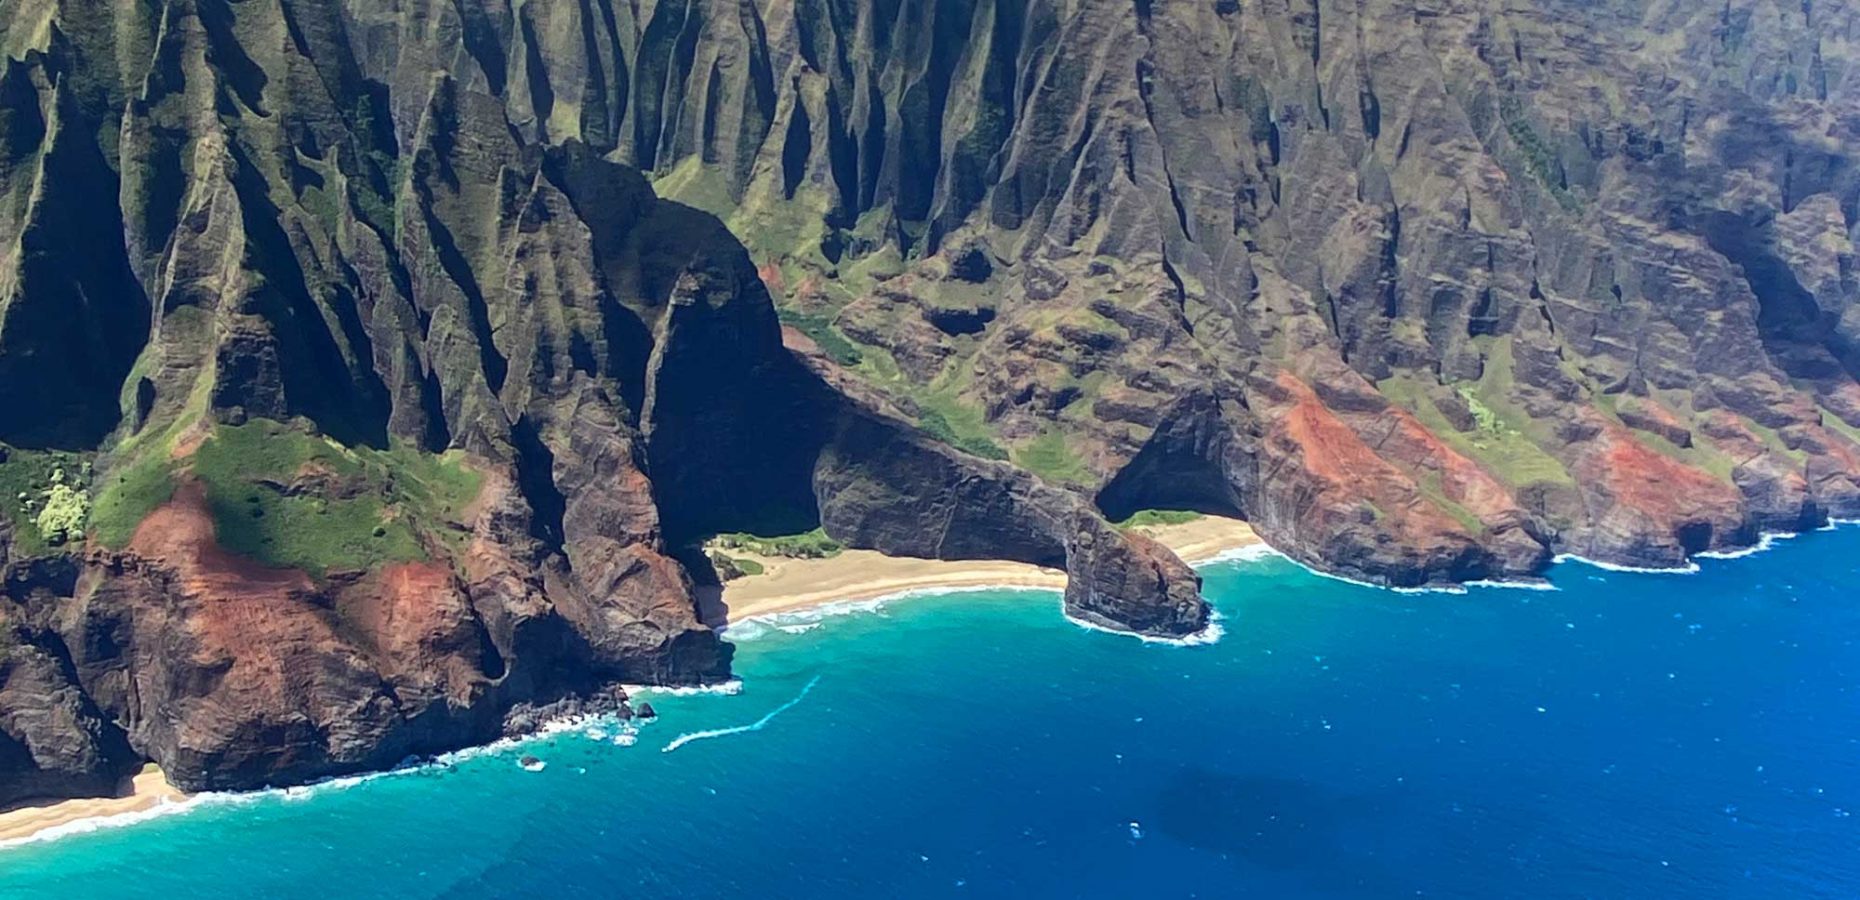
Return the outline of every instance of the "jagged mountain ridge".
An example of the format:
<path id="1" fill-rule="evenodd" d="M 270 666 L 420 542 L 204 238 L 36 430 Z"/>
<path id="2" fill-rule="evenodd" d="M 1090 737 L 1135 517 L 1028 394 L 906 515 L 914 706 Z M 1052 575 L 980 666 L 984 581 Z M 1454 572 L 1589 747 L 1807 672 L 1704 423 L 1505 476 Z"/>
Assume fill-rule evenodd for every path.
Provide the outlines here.
<path id="1" fill-rule="evenodd" d="M 0 17 L 0 234 L 0 409 L 0 442 L 95 459 L 93 528 L 80 552 L 44 552 L 11 522 L 0 763 L 29 793 L 90 790 L 145 757 L 194 786 L 240 786 L 367 767 L 496 732 L 507 708 L 585 695 L 607 681 L 713 678 L 727 663 L 670 548 L 706 530 L 814 523 L 856 545 L 934 556 L 1010 556 L 1069 567 L 1073 612 L 1160 634 L 1195 630 L 1207 615 L 1179 561 L 1110 530 L 1099 513 L 1179 506 L 1242 514 L 1288 554 L 1333 571 L 1398 584 L 1537 573 L 1555 551 L 1657 566 L 1860 507 L 1860 394 L 1853 385 L 1851 9 L 1842 4 L 1523 3 L 933 2 L 342 3 L 335 0 L 201 0 L 122 6 L 77 0 L 21 0 Z M 387 496 L 382 529 L 412 549 L 314 578 L 256 570 L 213 537 L 230 504 L 206 454 L 268 421 L 301 423 L 353 449 L 266 477 L 289 503 Z M 449 448 L 484 484 L 455 509 L 400 488 Z M 259 595 L 291 613 L 215 633 L 233 595 Z M 272 661 L 325 672 L 308 687 L 265 677 Z M 241 647 L 309 647 L 284 660 Z M 208 680 L 164 660 L 201 660 Z"/>
<path id="2" fill-rule="evenodd" d="M 1192 634 L 1208 621 L 1195 576 L 1166 550 L 1115 530 L 1087 501 L 1004 464 L 969 457 L 839 393 L 783 345 L 774 307 L 746 252 L 714 216 L 657 197 L 638 172 L 575 141 L 542 144 L 512 126 L 502 74 L 474 64 L 480 32 L 446 24 L 449 6 L 377 21 L 332 3 L 124 5 L 58 2 L 10 6 L 1 35 L 6 152 L 0 182 L 12 231 L 0 301 L 0 476 L 23 489 L 0 526 L 0 798 L 100 792 L 147 759 L 190 790 L 298 782 L 478 742 L 536 722 L 537 710 L 615 707 L 614 683 L 692 683 L 727 677 L 729 652 L 703 613 L 679 547 L 709 530 L 827 527 L 857 545 L 944 558 L 1007 557 L 1067 568 L 1073 615 L 1152 634 Z"/>
<path id="3" fill-rule="evenodd" d="M 919 421 L 971 419 L 966 439 L 992 441 L 1049 477 L 1095 494 L 1113 514 L 1166 503 L 1242 513 L 1279 547 L 1315 565 L 1398 585 L 1534 572 L 1559 552 L 1633 565 L 1680 566 L 1691 553 L 1749 544 L 1763 528 L 1806 528 L 1856 508 L 1854 208 L 1855 83 L 1848 56 L 1857 14 L 1844 3 L 1320 3 L 761 3 L 751 25 L 703 3 L 688 67 L 662 79 L 668 94 L 708 99 L 646 145 L 618 134 L 614 152 L 659 170 L 662 189 L 727 216 L 795 318 L 852 344 L 842 358 Z M 635 103 L 628 115 L 649 122 L 657 107 Z"/>

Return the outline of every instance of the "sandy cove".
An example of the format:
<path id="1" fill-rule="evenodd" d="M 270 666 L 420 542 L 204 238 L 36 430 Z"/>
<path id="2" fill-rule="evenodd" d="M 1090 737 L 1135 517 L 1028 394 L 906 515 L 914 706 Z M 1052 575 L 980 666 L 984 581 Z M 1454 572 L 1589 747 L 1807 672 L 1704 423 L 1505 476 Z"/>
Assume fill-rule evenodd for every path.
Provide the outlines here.
<path id="1" fill-rule="evenodd" d="M 30 800 L 0 808 L 0 845 L 26 839 L 47 831 L 81 821 L 144 812 L 163 804 L 184 801 L 188 796 L 169 784 L 159 767 L 150 765 L 124 783 L 117 797 L 34 801 Z"/>
<path id="2" fill-rule="evenodd" d="M 731 556 L 754 559 L 765 567 L 764 574 L 742 578 L 703 598 L 707 622 L 717 625 L 839 602 L 856 602 L 913 590 L 976 588 L 999 586 L 1064 589 L 1065 572 L 1026 564 L 994 561 L 946 561 L 891 557 L 869 550 L 848 550 L 828 559 L 796 559 L 765 557 L 732 550 Z M 158 767 L 151 765 L 126 781 L 116 797 L 21 802 L 0 810 L 0 846 L 82 821 L 138 813 L 188 797 L 168 783 Z M 1188 523 L 1142 527 L 1138 530 L 1166 545 L 1190 564 L 1205 561 L 1227 552 L 1260 544 L 1260 539 L 1244 521 L 1206 515 Z"/>
<path id="3" fill-rule="evenodd" d="M 763 574 L 735 579 L 724 586 L 720 597 L 704 604 L 707 624 L 718 625 L 840 602 L 857 602 L 914 590 L 976 588 L 995 586 L 1064 589 L 1066 576 L 1062 570 L 1002 561 L 947 561 L 892 557 L 866 550 L 848 550 L 826 559 L 794 559 L 762 556 L 731 549 L 731 557 L 751 559 L 765 567 Z M 1164 544 L 1191 565 L 1262 542 L 1245 521 L 1217 516 L 1204 516 L 1185 523 L 1142 527 L 1138 530 Z"/>

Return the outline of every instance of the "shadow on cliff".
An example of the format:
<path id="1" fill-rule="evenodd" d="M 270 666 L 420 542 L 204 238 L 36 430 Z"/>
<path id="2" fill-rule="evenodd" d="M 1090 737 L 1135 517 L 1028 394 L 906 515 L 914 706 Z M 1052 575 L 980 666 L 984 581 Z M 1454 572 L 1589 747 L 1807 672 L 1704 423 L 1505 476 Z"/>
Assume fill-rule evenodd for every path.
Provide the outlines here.
<path id="1" fill-rule="evenodd" d="M 1198 394 L 1186 398 L 1170 411 L 1134 457 L 1106 483 L 1094 498 L 1098 507 L 1111 521 L 1121 521 L 1141 511 L 1152 509 L 1185 510 L 1244 519 L 1246 514 L 1229 452 L 1233 432 L 1220 413 L 1219 404 L 1211 395 Z"/>
<path id="2" fill-rule="evenodd" d="M 641 373 L 645 387 L 639 427 L 666 543 L 673 548 L 695 544 L 708 535 L 741 530 L 774 535 L 819 528 L 844 545 L 900 556 L 948 560 L 1009 560 L 1068 570 L 1067 609 L 1072 615 L 1148 633 L 1180 636 L 1202 630 L 1209 612 L 1197 593 L 1198 578 L 1165 548 L 1126 536 L 1110 525 L 1091 502 L 1005 462 L 983 459 L 939 441 L 859 389 L 803 337 L 787 343 L 773 300 L 745 249 L 718 218 L 681 204 L 660 200 L 639 230 L 653 237 L 652 250 L 639 253 L 641 283 L 664 289 L 664 306 L 653 314 L 654 348 Z M 726 621 L 728 612 L 713 600 L 704 611 L 706 621 Z"/>

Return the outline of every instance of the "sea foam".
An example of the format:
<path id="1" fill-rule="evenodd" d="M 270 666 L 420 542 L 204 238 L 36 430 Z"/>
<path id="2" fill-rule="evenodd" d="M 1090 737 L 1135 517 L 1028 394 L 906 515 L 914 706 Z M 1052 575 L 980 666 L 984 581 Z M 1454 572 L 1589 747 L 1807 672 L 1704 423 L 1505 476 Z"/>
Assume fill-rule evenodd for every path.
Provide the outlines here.
<path id="1" fill-rule="evenodd" d="M 1751 556 L 1771 550 L 1777 542 L 1799 537 L 1799 532 L 1766 531 L 1761 533 L 1757 542 L 1749 547 L 1726 550 L 1702 552 L 1694 555 L 1700 559 L 1716 559 L 1720 560 L 1739 559 Z"/>
<path id="2" fill-rule="evenodd" d="M 662 748 L 662 753 L 668 753 L 694 741 L 715 738 L 761 730 L 780 714 L 797 705 L 806 697 L 820 680 L 817 674 L 803 688 L 797 696 L 772 710 L 754 722 L 747 725 L 687 733 L 679 736 Z"/>
<path id="3" fill-rule="evenodd" d="M 678 696 L 718 695 L 731 696 L 742 693 L 743 685 L 740 679 L 733 678 L 723 682 L 701 685 L 674 686 L 624 685 L 623 688 L 630 697 L 643 695 Z"/>
<path id="4" fill-rule="evenodd" d="M 46 828 L 25 836 L 0 841 L 0 851 L 67 837 L 138 824 L 169 816 L 187 812 L 215 802 L 222 802 L 237 795 L 215 794 L 208 793 L 190 796 L 181 800 L 161 799 L 154 806 L 141 810 L 79 819 Z"/>
<path id="5" fill-rule="evenodd" d="M 1577 563 L 1610 572 L 1625 573 L 1669 575 L 1679 575 L 1694 574 L 1700 571 L 1700 566 L 1694 561 L 1688 560 L 1687 565 L 1672 567 L 1641 567 L 1604 562 L 1587 558 L 1573 553 L 1563 553 L 1552 558 L 1554 564 Z"/>
<path id="6" fill-rule="evenodd" d="M 196 793 L 181 799 L 163 799 L 148 809 L 79 819 L 46 828 L 22 837 L 0 840 L 0 851 L 22 846 L 136 824 L 213 807 L 249 805 L 269 801 L 300 803 L 321 795 L 348 790 L 377 780 L 443 771 L 474 758 L 499 755 L 567 733 L 580 732 L 584 737 L 592 730 L 607 727 L 619 728 L 625 740 L 616 738 L 613 743 L 629 747 L 638 727 L 621 722 L 610 714 L 571 714 L 547 721 L 533 733 L 497 739 L 489 743 L 427 757 L 410 757 L 391 769 L 325 778 L 301 785 L 263 788 L 247 791 L 217 791 Z M 742 684 L 734 680 L 725 684 L 698 688 L 654 689 L 663 693 L 738 693 Z"/>
<path id="7" fill-rule="evenodd" d="M 1189 561 L 1190 565 L 1196 568 L 1226 563 L 1255 562 L 1277 557 L 1284 557 L 1284 554 L 1267 544 L 1261 542 L 1220 551 L 1210 556 Z"/>
<path id="8" fill-rule="evenodd" d="M 1083 629 L 1137 639 L 1145 643 L 1179 647 L 1210 645 L 1219 641 L 1225 633 L 1220 623 L 1222 618 L 1218 611 L 1210 609 L 1209 623 L 1201 630 L 1185 637 L 1173 638 L 1142 634 L 1130 631 L 1108 627 L 1076 617 L 1066 611 L 1062 600 L 1061 613 L 1067 621 Z"/>

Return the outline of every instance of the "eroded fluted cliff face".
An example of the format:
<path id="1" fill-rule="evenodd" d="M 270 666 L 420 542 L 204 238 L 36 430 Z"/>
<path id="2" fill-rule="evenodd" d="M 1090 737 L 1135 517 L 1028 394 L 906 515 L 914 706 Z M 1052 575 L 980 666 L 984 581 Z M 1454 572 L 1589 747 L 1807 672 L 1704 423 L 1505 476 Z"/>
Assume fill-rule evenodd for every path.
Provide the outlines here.
<path id="1" fill-rule="evenodd" d="M 1860 508 L 1853 260 L 1860 91 L 1851 50 L 1860 12 L 1845 2 L 1211 1 L 802 2 L 658 4 L 639 13 L 682 36 L 666 63 L 619 29 L 614 59 L 641 59 L 630 93 L 605 100 L 559 93 L 532 125 L 541 136 L 581 136 L 655 172 L 662 191 L 721 213 L 750 247 L 787 316 L 901 411 L 972 449 L 993 450 L 1122 514 L 1145 506 L 1180 505 L 1244 514 L 1277 546 L 1313 565 L 1403 585 L 1535 572 L 1560 551 L 1633 565 L 1681 565 L 1691 553 L 1750 543 L 1763 528 L 1801 528 Z M 593 57 L 544 53 L 531 78 L 592 84 Z M 588 121 L 633 123 L 599 136 Z"/>
<path id="2" fill-rule="evenodd" d="M 703 618 L 678 547 L 713 531 L 825 527 L 855 545 L 932 556 L 1013 557 L 1068 567 L 1074 612 L 1154 634 L 1190 634 L 1207 622 L 1194 577 L 1165 550 L 1125 538 L 1084 497 L 941 444 L 878 400 L 847 392 L 785 346 L 775 306 L 747 251 L 715 215 L 660 198 L 612 138 L 628 117 L 579 98 L 624 98 L 641 48 L 688 66 L 689 37 L 654 14 L 598 8 L 600 34 L 549 21 L 543 4 L 520 14 L 491 4 L 23 2 L 0 13 L 0 481 L 9 487 L 0 558 L 0 798 L 102 792 L 146 759 L 184 788 L 240 788 L 312 780 L 489 739 L 550 709 L 614 707 L 617 683 L 692 683 L 728 677 L 729 648 Z M 551 83 L 545 61 L 593 58 L 582 87 Z M 946 521 L 941 540 L 920 540 L 931 515 Z"/>
<path id="3" fill-rule="evenodd" d="M 1107 524 L 1143 507 L 1190 508 L 1244 515 L 1278 548 L 1329 571 L 1400 585 L 1538 573 L 1556 552 L 1652 566 L 1860 511 L 1860 287 L 1854 281 L 1859 11 L 1847 3 L 1444 0 L 591 0 L 585 1 L 15 0 L 0 23 L 0 448 L 0 483 L 55 466 L 78 487 L 0 520 L 0 796 L 90 789 L 148 757 L 191 786 L 240 786 L 366 767 L 497 733 L 508 710 L 590 696 L 612 681 L 705 680 L 727 671 L 728 649 L 702 621 L 676 547 L 705 532 L 823 527 L 846 542 L 920 556 L 1007 556 L 1068 568 L 1073 615 L 1158 634 L 1191 633 L 1208 615 L 1178 559 Z M 87 524 L 66 529 L 73 496 L 89 499 Z"/>

